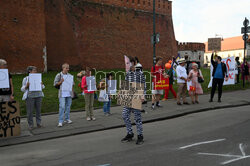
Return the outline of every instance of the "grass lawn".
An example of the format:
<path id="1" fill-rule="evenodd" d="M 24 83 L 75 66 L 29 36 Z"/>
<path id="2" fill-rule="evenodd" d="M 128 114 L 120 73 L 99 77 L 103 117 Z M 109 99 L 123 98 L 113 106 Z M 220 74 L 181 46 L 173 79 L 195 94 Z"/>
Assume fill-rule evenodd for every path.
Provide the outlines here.
<path id="1" fill-rule="evenodd" d="M 58 100 L 58 91 L 55 87 L 54 89 L 53 83 L 55 76 L 58 72 L 47 72 L 49 73 L 44 73 L 42 77 L 43 77 L 42 80 L 46 87 L 43 91 L 45 96 L 43 99 L 42 109 L 42 113 L 58 112 L 59 101 Z M 25 101 L 22 101 L 22 96 L 23 94 L 20 89 L 21 89 L 22 82 L 23 78 L 27 75 L 15 75 L 13 76 L 13 80 L 15 95 L 15 100 L 19 101 L 20 103 L 21 115 L 26 115 L 26 110 Z M 124 80 L 124 70 L 120 70 L 116 69 L 118 70 L 105 70 L 96 72 L 96 79 L 98 83 L 100 79 L 101 79 L 105 77 L 105 76 L 104 72 L 108 72 L 119 73 L 117 74 L 116 74 L 114 79 L 120 80 Z M 210 89 L 207 88 L 209 82 L 210 76 L 210 70 L 208 69 L 202 69 L 202 72 L 205 79 L 205 81 L 202 85 L 205 94 L 210 92 Z M 84 96 L 78 95 L 79 99 L 73 100 L 72 106 L 72 110 L 77 110 L 84 109 Z M 229 90 L 229 91 L 243 89 L 243 88 L 242 84 L 238 84 L 234 85 L 224 86 L 223 89 L 224 91 Z M 81 94 L 80 88 L 76 85 L 78 85 L 79 81 L 77 81 L 76 76 L 77 72 L 69 72 L 74 75 L 75 82 L 75 86 L 74 89 L 77 94 Z M 103 103 L 101 103 L 96 100 L 95 99 L 94 107 L 101 107 Z M 148 82 L 150 82 L 150 76 L 149 72 L 145 72 L 146 80 Z M 116 105 L 116 99 L 112 100 L 112 105 Z M 174 89 L 177 90 L 177 84 L 174 84 Z M 250 88 L 250 84 L 246 84 L 246 88 Z M 168 97 L 172 97 L 171 91 Z M 150 94 L 150 90 L 146 93 Z"/>

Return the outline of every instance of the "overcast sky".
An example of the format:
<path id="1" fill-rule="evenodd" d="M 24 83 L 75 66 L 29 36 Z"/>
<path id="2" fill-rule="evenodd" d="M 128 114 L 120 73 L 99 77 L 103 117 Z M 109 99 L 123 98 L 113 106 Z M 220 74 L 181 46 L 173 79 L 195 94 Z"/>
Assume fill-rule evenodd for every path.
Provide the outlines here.
<path id="1" fill-rule="evenodd" d="M 206 42 L 208 37 L 215 37 L 215 33 L 221 35 L 225 38 L 230 37 L 237 36 L 241 35 L 241 28 L 243 25 L 244 18 L 247 17 L 250 21 L 250 0 L 172 0 L 173 8 L 173 20 L 176 40 L 183 42 Z"/>

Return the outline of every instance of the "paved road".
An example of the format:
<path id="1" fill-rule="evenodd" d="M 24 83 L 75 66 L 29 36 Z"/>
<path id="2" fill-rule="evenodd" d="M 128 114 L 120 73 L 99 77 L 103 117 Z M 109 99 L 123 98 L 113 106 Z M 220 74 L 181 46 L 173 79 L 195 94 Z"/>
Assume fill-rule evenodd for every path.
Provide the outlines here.
<path id="1" fill-rule="evenodd" d="M 249 166 L 250 164 L 250 128 L 250 106 L 231 108 L 217 110 L 189 115 L 179 118 L 152 123 L 144 124 L 145 142 L 142 146 L 135 145 L 135 141 L 128 143 L 121 143 L 120 140 L 125 134 L 125 129 L 123 128 L 104 131 L 56 139 L 38 142 L 0 148 L 0 158 L 1 166 L 42 166 L 46 165 L 51 166 L 60 166 L 64 165 L 81 166 L 93 166 L 109 164 L 113 166 L 133 166 L 137 165 L 146 166 L 164 165 L 171 166 L 215 166 L 219 165 L 234 166 Z"/>

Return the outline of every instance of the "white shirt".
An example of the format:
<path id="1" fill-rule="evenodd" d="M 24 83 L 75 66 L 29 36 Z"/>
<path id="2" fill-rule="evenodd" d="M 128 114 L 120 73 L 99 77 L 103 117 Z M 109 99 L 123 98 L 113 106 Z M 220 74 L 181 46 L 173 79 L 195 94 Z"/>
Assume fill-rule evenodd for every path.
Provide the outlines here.
<path id="1" fill-rule="evenodd" d="M 176 69 L 177 75 L 177 83 L 185 83 L 185 80 L 181 79 L 181 77 L 188 79 L 187 78 L 187 74 L 185 66 L 182 66 L 178 65 Z"/>

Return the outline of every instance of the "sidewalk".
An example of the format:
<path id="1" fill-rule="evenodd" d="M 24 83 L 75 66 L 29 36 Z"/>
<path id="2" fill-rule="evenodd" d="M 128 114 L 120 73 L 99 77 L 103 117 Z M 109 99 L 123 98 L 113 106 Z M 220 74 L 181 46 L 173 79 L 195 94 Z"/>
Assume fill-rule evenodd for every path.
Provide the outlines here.
<path id="1" fill-rule="evenodd" d="M 0 139 L 0 147 L 43 140 L 52 139 L 61 137 L 74 135 L 116 128 L 125 126 L 123 120 L 121 116 L 122 107 L 118 106 L 116 107 L 111 107 L 111 111 L 112 115 L 107 117 L 103 115 L 103 110 L 101 109 L 94 110 L 94 114 L 96 118 L 96 121 L 86 121 L 85 112 L 75 112 L 71 113 L 71 120 L 74 122 L 71 124 L 66 124 L 62 127 L 57 127 L 58 121 L 58 114 L 52 115 L 48 115 L 42 116 L 42 124 L 45 126 L 41 128 L 36 128 L 31 131 L 28 130 L 26 118 L 21 119 L 21 136 L 10 138 L 6 138 Z M 145 109 L 147 112 L 142 114 L 144 123 L 173 118 L 183 116 L 188 114 L 211 110 L 222 108 L 234 107 L 246 105 L 250 105 L 250 89 L 246 90 L 243 90 L 231 92 L 224 92 L 222 98 L 222 102 L 220 103 L 217 102 L 217 93 L 215 96 L 213 104 L 208 102 L 210 95 L 203 95 L 199 97 L 200 104 L 191 105 L 187 105 L 177 106 L 176 101 L 173 99 L 171 99 L 160 103 L 164 106 L 153 111 L 151 109 L 151 102 L 148 102 L 147 107 L 145 105 Z M 125 134 L 126 130 L 122 129 Z M 188 100 L 191 104 L 189 97 Z"/>

